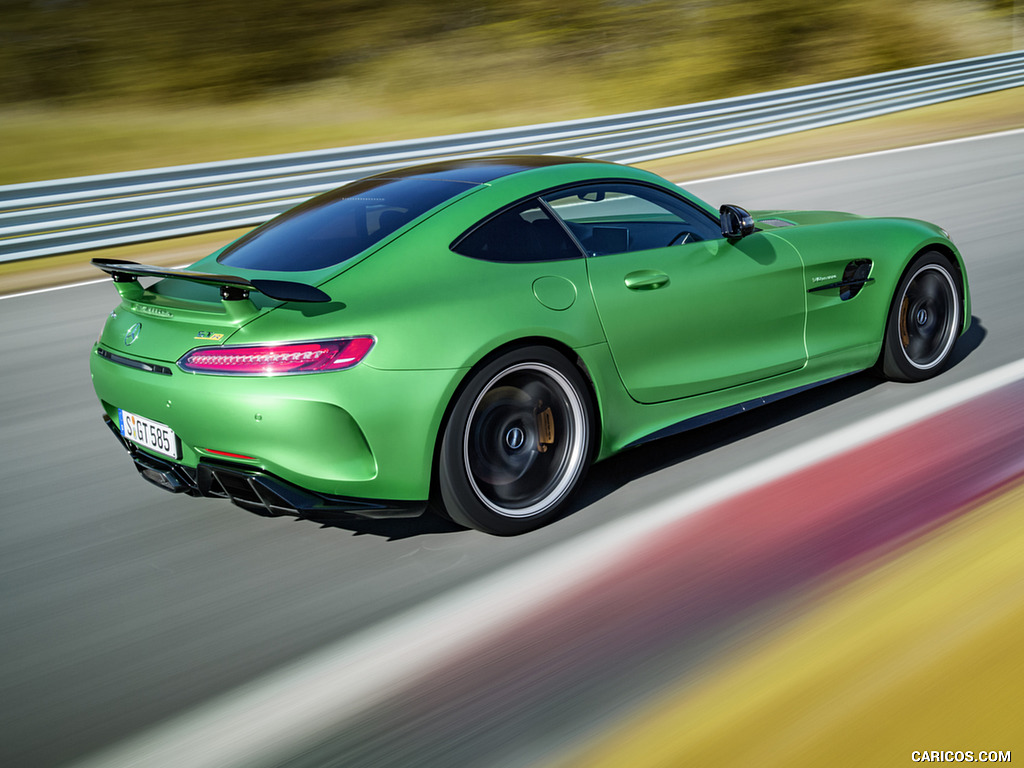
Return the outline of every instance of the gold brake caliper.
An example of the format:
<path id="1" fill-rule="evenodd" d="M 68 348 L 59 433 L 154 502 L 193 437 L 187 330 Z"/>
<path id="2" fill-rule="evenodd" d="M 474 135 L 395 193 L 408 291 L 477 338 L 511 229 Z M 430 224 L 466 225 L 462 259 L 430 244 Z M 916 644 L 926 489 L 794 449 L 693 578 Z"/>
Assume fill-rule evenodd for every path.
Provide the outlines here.
<path id="1" fill-rule="evenodd" d="M 553 444 L 555 439 L 555 435 L 553 414 L 551 407 L 547 408 L 536 413 L 538 432 L 538 452 L 546 452 L 549 445 Z"/>
<path id="2" fill-rule="evenodd" d="M 910 341 L 909 332 L 907 327 L 908 321 L 907 315 L 908 299 L 904 295 L 899 315 L 899 320 L 901 341 L 905 349 L 909 347 Z"/>

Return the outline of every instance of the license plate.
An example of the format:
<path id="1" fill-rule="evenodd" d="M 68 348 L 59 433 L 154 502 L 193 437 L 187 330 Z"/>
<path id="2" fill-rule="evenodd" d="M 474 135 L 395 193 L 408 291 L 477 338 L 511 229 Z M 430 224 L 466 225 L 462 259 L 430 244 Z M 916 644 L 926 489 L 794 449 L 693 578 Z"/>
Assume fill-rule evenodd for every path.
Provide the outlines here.
<path id="1" fill-rule="evenodd" d="M 123 410 L 119 408 L 119 427 L 123 436 L 141 446 L 175 459 L 179 459 L 178 440 L 172 429 L 166 425 Z"/>

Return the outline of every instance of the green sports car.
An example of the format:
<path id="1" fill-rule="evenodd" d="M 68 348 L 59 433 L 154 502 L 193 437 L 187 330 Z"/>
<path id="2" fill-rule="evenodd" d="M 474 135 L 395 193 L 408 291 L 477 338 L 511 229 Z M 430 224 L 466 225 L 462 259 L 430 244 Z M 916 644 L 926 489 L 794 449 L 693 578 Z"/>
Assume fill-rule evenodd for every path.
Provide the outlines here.
<path id="1" fill-rule="evenodd" d="M 717 210 L 650 171 L 600 161 L 551 156 L 506 156 L 457 160 L 385 172 L 353 182 L 295 207 L 186 269 L 169 269 L 110 259 L 92 262 L 112 276 L 122 302 L 112 311 L 91 356 L 92 378 L 107 421 L 144 478 L 172 492 L 225 498 L 264 515 L 344 513 L 363 517 L 416 516 L 429 506 L 460 524 L 498 535 L 518 534 L 550 522 L 563 509 L 591 463 L 640 443 L 714 420 L 869 367 L 893 380 L 918 381 L 940 372 L 971 319 L 967 276 L 961 256 L 943 229 L 921 221 L 816 211 L 747 212 L 733 205 Z"/>

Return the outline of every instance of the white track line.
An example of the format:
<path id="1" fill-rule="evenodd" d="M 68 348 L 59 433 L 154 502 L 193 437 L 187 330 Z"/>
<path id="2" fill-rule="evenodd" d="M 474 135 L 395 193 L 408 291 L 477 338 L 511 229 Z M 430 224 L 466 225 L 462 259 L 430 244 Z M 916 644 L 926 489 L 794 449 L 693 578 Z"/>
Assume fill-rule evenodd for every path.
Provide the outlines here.
<path id="1" fill-rule="evenodd" d="M 950 386 L 801 445 L 602 526 L 338 642 L 76 764 L 73 768 L 255 768 L 280 764 L 302 746 L 336 731 L 340 723 L 395 694 L 424 674 L 497 633 L 510 628 L 547 601 L 605 571 L 663 528 L 714 504 L 863 445 L 1016 381 L 1024 380 L 1024 358 Z"/>
<path id="2" fill-rule="evenodd" d="M 0 300 L 22 297 L 51 292 L 61 290 L 97 284 L 100 283 L 109 282 L 109 278 L 100 278 L 91 280 L 74 283 L 31 290 L 13 294 L 4 295 L 0 295 Z M 178 265 L 174 265 L 172 268 L 182 269 L 188 267 L 191 262 Z"/>
<path id="3" fill-rule="evenodd" d="M 697 184 L 763 174 L 792 169 L 824 165 L 852 160 L 944 146 L 1002 137 L 1024 133 L 1024 128 L 938 141 L 922 144 L 872 151 L 856 154 L 810 161 L 801 162 L 757 170 L 740 172 L 698 179 L 686 180 L 685 184 Z"/>
<path id="4" fill-rule="evenodd" d="M 680 183 L 695 184 L 781 171 L 789 169 L 819 165 L 919 149 L 925 149 L 940 146 L 1007 136 L 1024 132 L 1024 128 L 1011 130 L 909 146 L 876 151 L 820 160 L 796 163 L 769 168 L 690 180 Z M 88 285 L 104 281 L 100 279 L 45 288 L 7 295 L 0 295 L 0 300 L 15 298 Z"/>
<path id="5" fill-rule="evenodd" d="M 0 295 L 0 300 L 17 298 L 72 288 L 96 284 L 107 281 L 106 277 L 92 280 L 81 282 L 30 290 L 12 294 Z"/>

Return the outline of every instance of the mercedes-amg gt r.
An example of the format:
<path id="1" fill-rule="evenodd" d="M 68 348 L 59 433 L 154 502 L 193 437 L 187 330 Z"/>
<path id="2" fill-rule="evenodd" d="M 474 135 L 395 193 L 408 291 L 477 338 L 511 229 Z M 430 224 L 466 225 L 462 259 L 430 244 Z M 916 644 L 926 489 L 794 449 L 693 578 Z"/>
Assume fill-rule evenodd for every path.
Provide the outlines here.
<path id="1" fill-rule="evenodd" d="M 380 173 L 311 199 L 183 270 L 106 259 L 93 262 L 112 277 L 121 297 L 90 356 L 93 381 L 107 421 L 145 478 L 172 492 L 225 498 L 263 514 L 345 513 L 367 517 L 418 515 L 430 505 L 460 524 L 498 535 L 520 534 L 549 522 L 563 510 L 590 464 L 630 447 L 867 368 L 900 382 L 924 379 L 940 372 L 971 319 L 967 276 L 961 256 L 943 229 L 922 221 L 815 211 L 746 211 L 735 206 L 713 207 L 651 172 L 606 162 L 564 157 L 507 156 L 449 161 Z"/>

